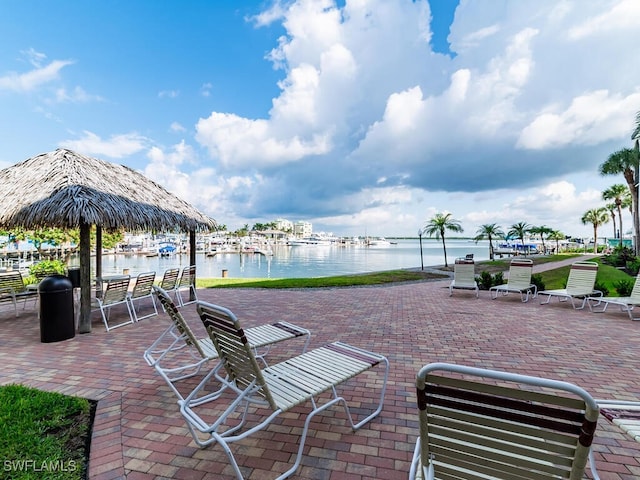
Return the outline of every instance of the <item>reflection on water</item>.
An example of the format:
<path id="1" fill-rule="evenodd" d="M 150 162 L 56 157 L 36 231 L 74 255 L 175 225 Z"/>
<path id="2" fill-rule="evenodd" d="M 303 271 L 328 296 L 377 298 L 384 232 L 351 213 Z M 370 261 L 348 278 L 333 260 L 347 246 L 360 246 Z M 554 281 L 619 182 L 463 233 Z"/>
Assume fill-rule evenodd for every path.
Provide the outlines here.
<path id="1" fill-rule="evenodd" d="M 273 257 L 256 254 L 223 253 L 208 257 L 203 253 L 198 253 L 196 257 L 198 276 L 202 278 L 222 277 L 222 270 L 227 270 L 229 278 L 284 278 L 319 277 L 389 270 L 403 268 L 417 268 L 421 267 L 420 247 L 419 240 L 393 240 L 396 244 L 380 247 L 350 246 L 323 246 L 319 245 L 299 246 L 273 246 Z M 167 257 L 147 257 L 143 255 L 120 255 L 103 255 L 102 271 L 105 276 L 123 273 L 123 269 L 128 269 L 132 276 L 143 272 L 154 271 L 159 274 L 170 268 L 188 266 L 189 258 L 186 254 Z M 476 243 L 470 240 L 452 240 L 446 240 L 448 264 L 454 263 L 455 258 L 474 253 L 475 260 L 487 260 L 489 252 L 488 242 L 483 241 Z M 445 264 L 442 243 L 433 239 L 422 239 L 422 256 L 425 267 Z"/>

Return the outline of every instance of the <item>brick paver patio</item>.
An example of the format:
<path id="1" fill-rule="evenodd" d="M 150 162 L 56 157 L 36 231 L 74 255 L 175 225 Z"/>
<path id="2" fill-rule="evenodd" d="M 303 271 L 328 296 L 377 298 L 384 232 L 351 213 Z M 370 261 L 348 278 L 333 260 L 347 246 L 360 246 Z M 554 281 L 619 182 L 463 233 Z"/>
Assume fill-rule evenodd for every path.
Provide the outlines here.
<path id="1" fill-rule="evenodd" d="M 524 305 L 515 293 L 492 301 L 485 290 L 477 300 L 472 292 L 457 291 L 449 298 L 446 280 L 378 287 L 296 290 L 233 289 L 199 290 L 200 299 L 226 306 L 236 313 L 246 327 L 282 319 L 312 330 L 311 348 L 337 339 L 387 355 L 391 368 L 385 406 L 380 416 L 355 433 L 345 425 L 343 411 L 336 408 L 320 414 L 312 425 L 302 466 L 292 478 L 340 480 L 406 479 L 418 429 L 413 381 L 420 366 L 438 360 L 566 380 L 580 385 L 598 399 L 640 400 L 640 325 L 615 309 L 603 314 L 573 310 L 567 303 L 540 305 L 538 298 Z M 175 396 L 142 358 L 142 353 L 169 323 L 164 314 L 106 333 L 98 312 L 93 314 L 93 332 L 60 342 L 41 344 L 37 312 L 28 307 L 15 319 L 12 308 L 5 305 L 0 310 L 0 384 L 17 383 L 98 400 L 91 450 L 90 479 L 234 479 L 233 473 L 221 448 L 215 444 L 202 450 L 195 446 L 178 411 Z M 247 479 L 265 480 L 284 472 L 296 449 L 302 421 L 299 414 L 308 410 L 302 406 L 284 415 L 265 430 L 232 447 Z M 601 417 L 594 445 L 599 472 L 603 480 L 640 479 L 640 443 Z M 271 362 L 299 352 L 301 345 L 294 341 L 278 345 L 269 358 Z M 201 328 L 193 304 L 182 309 L 194 326 Z M 357 381 L 349 384 L 359 394 L 366 391 Z"/>

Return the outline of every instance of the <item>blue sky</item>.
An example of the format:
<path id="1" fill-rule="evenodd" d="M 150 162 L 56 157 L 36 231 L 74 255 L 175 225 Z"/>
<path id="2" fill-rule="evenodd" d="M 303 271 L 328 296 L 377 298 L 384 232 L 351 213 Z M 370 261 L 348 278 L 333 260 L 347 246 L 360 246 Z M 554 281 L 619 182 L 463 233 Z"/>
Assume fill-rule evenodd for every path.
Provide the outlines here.
<path id="1" fill-rule="evenodd" d="M 137 169 L 232 229 L 282 218 L 311 221 L 315 230 L 344 235 L 414 235 L 436 212 L 451 212 L 470 236 L 484 223 L 546 225 L 572 235 L 589 236 L 593 230 L 579 221 L 586 209 L 602 206 L 601 191 L 624 178 L 598 176 L 597 167 L 615 150 L 633 145 L 629 139 L 640 104 L 640 62 L 632 46 L 640 44 L 640 3 L 635 0 L 541 0 L 533 3 L 516 0 L 425 0 L 176 1 L 138 1 L 1 0 L 0 9 L 0 168 L 61 146 Z M 598 235 L 612 235 L 610 223 Z"/>

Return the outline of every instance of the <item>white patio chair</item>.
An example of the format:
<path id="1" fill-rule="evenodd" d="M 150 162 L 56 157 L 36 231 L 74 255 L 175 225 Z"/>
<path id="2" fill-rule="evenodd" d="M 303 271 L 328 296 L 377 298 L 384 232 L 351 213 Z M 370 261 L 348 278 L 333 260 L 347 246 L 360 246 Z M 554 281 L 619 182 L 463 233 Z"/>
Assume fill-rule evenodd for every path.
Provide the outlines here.
<path id="1" fill-rule="evenodd" d="M 36 302 L 38 298 L 38 289 L 25 285 L 22 275 L 19 271 L 14 272 L 0 273 L 0 303 L 9 302 L 13 304 L 16 318 L 18 315 L 17 304 L 18 300 L 23 300 L 23 310 L 26 306 L 27 299 L 34 299 Z"/>
<path id="2" fill-rule="evenodd" d="M 152 316 L 158 315 L 157 307 L 155 301 L 152 289 L 155 279 L 155 272 L 148 272 L 144 273 L 140 273 L 136 278 L 136 280 L 132 290 L 127 297 L 130 305 L 130 309 L 136 322 L 142 319 L 148 318 Z M 138 316 L 138 313 L 136 309 L 135 303 L 148 298 L 151 302 L 154 311 L 142 316 Z"/>
<path id="3" fill-rule="evenodd" d="M 640 306 L 640 272 L 635 279 L 634 286 L 630 295 L 625 297 L 597 297 L 589 300 L 588 304 L 591 311 L 599 313 L 605 312 L 610 304 L 614 304 L 619 306 L 621 311 L 627 312 L 630 319 L 633 320 L 640 320 L 640 317 L 634 317 L 632 312 L 635 306 Z M 599 310 L 595 310 L 594 307 L 598 307 L 603 304 L 605 305 Z M 595 301 L 593 305 L 591 303 Z"/>
<path id="4" fill-rule="evenodd" d="M 210 337 L 198 338 L 185 319 L 167 292 L 154 285 L 153 290 L 172 323 L 150 347 L 145 350 L 144 357 L 147 364 L 153 367 L 181 401 L 185 397 L 178 388 L 180 381 L 199 374 L 203 366 L 209 362 L 217 360 L 219 357 Z M 304 338 L 302 352 L 306 352 L 311 336 L 310 331 L 306 329 L 284 321 L 270 323 L 246 329 L 245 334 L 257 358 L 266 364 L 265 356 L 269 353 L 272 346 L 282 341 L 298 338 Z M 222 387 L 197 398 L 191 398 L 192 404 L 204 403 L 217 397 L 226 388 L 223 383 Z"/>
<path id="5" fill-rule="evenodd" d="M 416 381 L 420 432 L 409 474 L 409 479 L 445 479 L 468 480 L 491 479 L 507 480 L 516 479 L 526 480 L 561 479 L 582 480 L 588 458 L 593 479 L 599 479 L 591 449 L 600 409 L 589 393 L 571 383 L 510 373 L 443 363 L 425 365 L 419 372 Z"/>
<path id="6" fill-rule="evenodd" d="M 220 357 L 220 363 L 185 400 L 179 402 L 180 410 L 196 443 L 202 447 L 216 442 L 222 446 L 238 478 L 243 478 L 230 446 L 234 442 L 240 441 L 265 428 L 280 414 L 309 401 L 312 408 L 305 420 L 294 465 L 277 478 L 287 478 L 296 471 L 300 463 L 310 422 L 315 415 L 338 403 L 343 405 L 351 427 L 356 430 L 379 414 L 383 404 L 389 367 L 387 359 L 381 355 L 339 342 L 332 343 L 263 369 L 260 368 L 240 323 L 232 312 L 219 306 L 198 302 L 198 311 Z M 345 399 L 337 394 L 337 387 L 352 378 L 378 365 L 384 366 L 384 377 L 380 380 L 371 380 L 372 385 L 378 385 L 381 390 L 377 408 L 356 423 Z M 211 377 L 223 382 L 229 382 L 229 386 L 237 395 L 210 424 L 205 416 L 200 416 L 190 403 L 192 395 L 197 395 L 200 387 L 206 385 Z M 331 398 L 320 405 L 318 397 L 324 392 L 332 392 Z M 361 411 L 370 398 L 366 398 L 359 403 Z M 228 376 L 228 380 L 219 374 L 223 367 Z"/>
<path id="7" fill-rule="evenodd" d="M 477 298 L 479 295 L 479 288 L 475 278 L 475 265 L 474 261 L 463 258 L 459 258 L 455 260 L 454 269 L 454 278 L 449 286 L 449 295 L 452 295 L 454 289 L 474 290 Z"/>
<path id="8" fill-rule="evenodd" d="M 596 402 L 601 409 L 601 415 L 619 427 L 636 441 L 640 441 L 640 401 L 601 400 L 596 398 Z"/>
<path id="9" fill-rule="evenodd" d="M 521 293 L 522 302 L 527 302 L 531 293 L 534 299 L 537 295 L 537 286 L 531 283 L 533 264 L 532 259 L 513 259 L 510 263 L 510 267 L 507 282 L 506 284 L 491 287 L 490 291 L 492 299 L 496 299 L 499 293 L 506 295 L 510 292 Z"/>
<path id="10" fill-rule="evenodd" d="M 175 288 L 175 296 L 179 306 L 181 307 L 193 303 L 197 300 L 197 294 L 195 285 L 196 279 L 196 267 L 194 264 L 183 269 Z M 185 301 L 182 297 L 181 292 L 185 290 L 187 293 L 187 300 Z"/>
<path id="11" fill-rule="evenodd" d="M 94 311 L 99 310 L 107 331 L 126 325 L 134 323 L 134 316 L 131 311 L 128 299 L 128 290 L 130 282 L 130 275 L 101 279 L 102 290 L 100 296 L 96 296 L 93 301 Z M 129 319 L 114 325 L 109 326 L 109 319 L 112 307 L 125 303 Z"/>
<path id="12" fill-rule="evenodd" d="M 546 290 L 538 292 L 538 295 L 547 295 L 548 297 L 546 301 L 541 302 L 541 304 L 548 304 L 553 296 L 558 298 L 559 302 L 565 302 L 570 300 L 574 309 L 583 309 L 589 299 L 603 296 L 602 291 L 594 290 L 598 268 L 598 263 L 586 261 L 578 261 L 571 265 L 566 288 L 564 289 Z M 580 307 L 576 306 L 575 300 L 581 300 Z"/>

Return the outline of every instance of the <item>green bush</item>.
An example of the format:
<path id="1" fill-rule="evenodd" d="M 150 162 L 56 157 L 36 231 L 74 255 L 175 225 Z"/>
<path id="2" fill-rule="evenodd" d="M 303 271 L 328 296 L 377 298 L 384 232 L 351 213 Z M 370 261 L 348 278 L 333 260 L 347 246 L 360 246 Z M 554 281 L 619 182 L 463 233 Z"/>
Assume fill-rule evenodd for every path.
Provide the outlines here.
<path id="1" fill-rule="evenodd" d="M 594 288 L 594 290 L 601 291 L 603 295 L 603 296 L 607 296 L 609 294 L 609 290 L 606 285 L 603 284 L 597 281 L 596 282 Z"/>
<path id="2" fill-rule="evenodd" d="M 66 268 L 65 263 L 60 260 L 43 260 L 32 265 L 29 269 L 29 276 L 25 280 L 26 283 L 38 283 L 42 279 L 47 276 L 55 274 L 65 274 Z"/>
<path id="3" fill-rule="evenodd" d="M 504 278 L 503 272 L 498 272 L 493 276 L 492 285 L 493 286 L 503 285 L 505 283 Z"/>
<path id="4" fill-rule="evenodd" d="M 485 290 L 489 290 L 492 285 L 493 287 L 493 279 L 492 275 L 488 272 L 486 271 L 482 271 L 480 275 L 479 286 L 481 289 Z"/>
<path id="5" fill-rule="evenodd" d="M 628 273 L 634 276 L 638 274 L 638 272 L 640 269 L 640 260 L 636 258 L 634 260 L 628 261 L 627 262 L 625 266 L 626 269 Z"/>
<path id="6" fill-rule="evenodd" d="M 628 262 L 637 260 L 634 252 L 630 248 L 618 246 L 614 249 L 612 253 L 603 257 L 603 262 L 616 267 L 625 267 Z"/>
<path id="7" fill-rule="evenodd" d="M 535 285 L 537 287 L 537 291 L 541 291 L 546 289 L 545 284 L 540 274 L 533 274 L 531 277 L 531 284 Z"/>
<path id="8" fill-rule="evenodd" d="M 619 280 L 614 283 L 614 289 L 618 292 L 619 296 L 623 297 L 630 296 L 634 285 L 634 281 L 630 280 Z"/>

